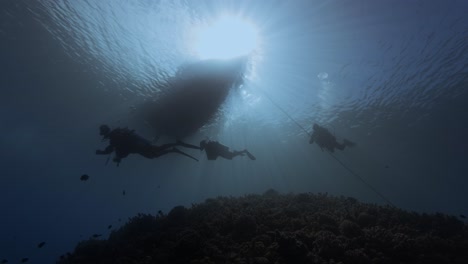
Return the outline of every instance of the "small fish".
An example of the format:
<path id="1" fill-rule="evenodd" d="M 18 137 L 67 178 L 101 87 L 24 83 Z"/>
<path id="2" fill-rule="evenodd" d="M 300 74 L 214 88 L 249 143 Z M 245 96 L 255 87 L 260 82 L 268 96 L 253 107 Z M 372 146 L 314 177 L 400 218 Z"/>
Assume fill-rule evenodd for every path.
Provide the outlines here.
<path id="1" fill-rule="evenodd" d="M 157 188 L 160 188 L 160 185 L 158 185 Z"/>
<path id="2" fill-rule="evenodd" d="M 8 260 L 4 259 L 0 262 L 0 263 L 5 264 L 3 263 L 8 263 Z"/>
<path id="3" fill-rule="evenodd" d="M 108 229 L 111 229 L 112 227 L 112 225 L 110 225 L 109 224 Z"/>
<path id="4" fill-rule="evenodd" d="M 47 242 L 42 242 L 37 245 L 38 248 L 42 248 L 46 243 Z"/>
<path id="5" fill-rule="evenodd" d="M 118 221 L 121 222 L 121 218 L 119 218 Z"/>
<path id="6" fill-rule="evenodd" d="M 21 263 L 24 263 L 29 261 L 29 258 L 26 257 L 21 259 Z"/>
<path id="7" fill-rule="evenodd" d="M 388 164 L 387 166 L 386 164 L 385 168 L 389 168 Z"/>
<path id="8" fill-rule="evenodd" d="M 102 234 L 93 234 L 92 236 L 93 238 L 97 238 L 102 236 Z"/>
<path id="9" fill-rule="evenodd" d="M 126 191 L 124 190 L 123 189 L 122 195 L 125 196 L 126 195 Z"/>
<path id="10" fill-rule="evenodd" d="M 466 216 L 462 214 L 458 215 L 460 216 L 460 218 L 466 219 Z"/>
<path id="11" fill-rule="evenodd" d="M 64 260 L 65 258 L 64 254 L 63 256 L 62 254 L 60 257 L 60 260 Z"/>
<path id="12" fill-rule="evenodd" d="M 90 177 L 86 174 L 83 174 L 80 178 L 81 181 L 87 181 L 89 178 Z"/>

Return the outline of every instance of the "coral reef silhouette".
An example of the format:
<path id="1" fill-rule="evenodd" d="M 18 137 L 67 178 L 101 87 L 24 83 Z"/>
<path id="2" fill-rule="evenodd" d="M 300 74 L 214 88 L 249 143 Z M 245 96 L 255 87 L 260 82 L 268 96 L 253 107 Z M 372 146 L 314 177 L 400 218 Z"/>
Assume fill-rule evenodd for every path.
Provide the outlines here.
<path id="1" fill-rule="evenodd" d="M 467 225 L 455 217 L 438 213 L 430 214 L 411 212 L 388 206 L 362 203 L 351 197 L 336 197 L 321 193 L 281 194 L 273 190 L 269 190 L 262 195 L 248 195 L 241 197 L 220 197 L 197 204 L 193 204 L 191 208 L 180 206 L 174 207 L 167 215 L 160 212 L 155 216 L 143 214 L 133 217 L 119 230 L 112 232 L 108 240 L 89 240 L 79 243 L 73 253 L 58 263 L 192 263 L 196 264 L 209 263 L 398 263 L 464 263 L 468 257 L 468 232 Z"/>

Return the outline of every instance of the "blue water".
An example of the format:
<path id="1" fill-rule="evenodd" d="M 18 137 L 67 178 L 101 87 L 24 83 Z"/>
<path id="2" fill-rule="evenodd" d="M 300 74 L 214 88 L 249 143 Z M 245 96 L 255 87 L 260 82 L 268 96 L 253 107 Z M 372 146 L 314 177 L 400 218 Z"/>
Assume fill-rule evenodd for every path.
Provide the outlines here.
<path id="1" fill-rule="evenodd" d="M 0 257 L 17 264 L 22 257 L 30 257 L 30 263 L 51 263 L 67 251 L 71 252 L 78 241 L 89 238 L 94 233 L 108 235 L 107 225 L 112 224 L 116 229 L 136 213 L 166 212 L 176 205 L 190 205 L 218 195 L 242 195 L 248 193 L 262 193 L 270 187 L 282 192 L 327 192 L 334 195 L 351 196 L 365 202 L 385 204 L 385 200 L 316 145 L 308 145 L 308 133 L 315 121 L 328 128 L 340 139 L 347 138 L 357 143 L 357 147 L 333 154 L 346 166 L 398 207 L 419 212 L 441 212 L 455 215 L 468 213 L 468 34 L 468 1 L 259 1 L 65 1 L 39 1 L 1 0 L 0 5 L 0 123 L 2 130 L 0 138 L 0 206 L 1 210 L 0 241 Z M 261 46 L 253 59 L 243 87 L 229 95 L 217 120 L 186 140 L 194 144 L 207 137 L 218 140 L 234 149 L 248 148 L 257 158 L 255 162 L 243 157 L 232 160 L 207 161 L 204 153 L 192 152 L 201 162 L 173 155 L 150 160 L 134 155 L 124 159 L 120 167 L 106 163 L 106 157 L 93 155 L 96 149 L 105 147 L 98 134 L 99 124 L 106 123 L 113 127 L 134 125 L 130 109 L 161 88 L 155 84 L 174 74 L 180 65 L 197 60 L 191 46 L 192 28 L 225 12 L 239 14 L 257 24 L 262 39 Z M 150 137 L 152 132 L 139 127 L 140 134 Z M 89 174 L 90 180 L 81 183 L 79 176 Z M 47 243 L 41 250 L 35 246 L 42 241 Z"/>

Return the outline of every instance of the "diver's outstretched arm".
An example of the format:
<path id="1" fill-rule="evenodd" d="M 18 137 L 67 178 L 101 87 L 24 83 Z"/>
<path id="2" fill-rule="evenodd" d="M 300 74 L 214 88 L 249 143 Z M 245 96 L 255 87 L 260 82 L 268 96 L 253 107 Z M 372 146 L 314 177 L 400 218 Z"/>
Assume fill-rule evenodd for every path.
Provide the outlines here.
<path id="1" fill-rule="evenodd" d="M 109 147 L 108 145 L 104 151 L 100 150 L 96 150 L 96 152 L 94 152 L 98 155 L 104 155 L 112 153 L 114 151 L 114 147 L 111 145 L 109 145 Z"/>

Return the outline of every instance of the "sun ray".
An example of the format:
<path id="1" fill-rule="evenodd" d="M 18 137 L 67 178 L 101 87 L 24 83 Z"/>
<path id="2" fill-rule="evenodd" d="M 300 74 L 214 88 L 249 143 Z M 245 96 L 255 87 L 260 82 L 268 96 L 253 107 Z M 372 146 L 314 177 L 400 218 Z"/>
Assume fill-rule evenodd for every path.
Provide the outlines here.
<path id="1" fill-rule="evenodd" d="M 259 40 L 258 32 L 253 23 L 239 17 L 225 15 L 213 23 L 201 28 L 197 29 L 194 45 L 194 50 L 198 57 L 202 59 L 228 59 L 241 56 L 245 56 L 251 54 L 254 50 L 258 48 Z"/>

